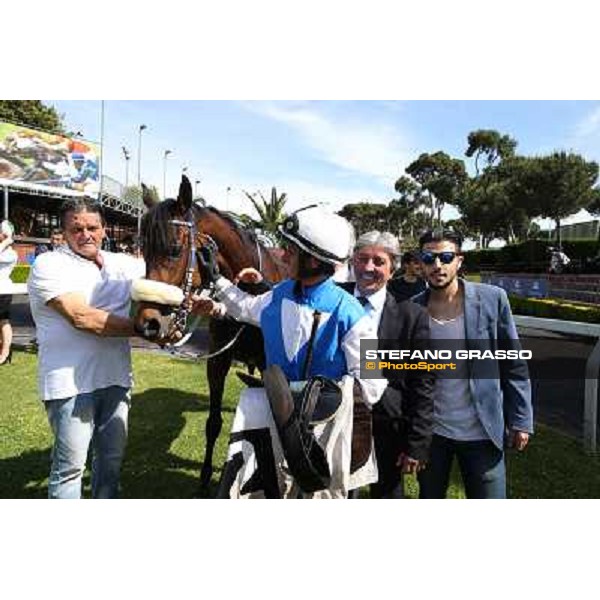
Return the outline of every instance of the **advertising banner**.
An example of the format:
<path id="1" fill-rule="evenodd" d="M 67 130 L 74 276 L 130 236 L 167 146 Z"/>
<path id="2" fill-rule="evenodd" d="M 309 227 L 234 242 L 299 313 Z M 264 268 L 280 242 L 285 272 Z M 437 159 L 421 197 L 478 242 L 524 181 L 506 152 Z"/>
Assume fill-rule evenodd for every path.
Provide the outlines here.
<path id="1" fill-rule="evenodd" d="M 81 192 L 92 197 L 97 196 L 99 191 L 99 170 L 100 150 L 99 145 L 85 140 L 40 131 L 6 122 L 0 120 L 0 181 L 17 182 L 23 187 L 34 189 L 44 186 Z"/>
<path id="2" fill-rule="evenodd" d="M 504 289 L 509 294 L 525 297 L 543 298 L 548 297 L 548 281 L 543 278 L 534 278 L 503 275 L 482 275 L 481 282 L 495 285 Z"/>

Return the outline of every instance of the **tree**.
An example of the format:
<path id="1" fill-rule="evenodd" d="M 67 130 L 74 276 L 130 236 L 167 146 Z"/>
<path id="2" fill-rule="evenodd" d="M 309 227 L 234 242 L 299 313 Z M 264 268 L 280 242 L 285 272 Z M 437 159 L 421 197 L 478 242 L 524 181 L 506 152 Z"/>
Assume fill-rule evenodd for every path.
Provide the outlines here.
<path id="1" fill-rule="evenodd" d="M 276 189 L 274 186 L 271 191 L 271 196 L 268 202 L 260 191 L 258 193 L 261 201 L 256 200 L 256 195 L 252 195 L 245 191 L 243 192 L 251 202 L 259 216 L 259 226 L 267 232 L 277 233 L 278 225 L 284 220 L 286 216 L 283 210 L 285 204 L 287 200 L 286 193 L 283 193 L 278 197 Z"/>
<path id="2" fill-rule="evenodd" d="M 546 156 L 536 157 L 521 162 L 519 180 L 516 185 L 520 192 L 522 205 L 529 215 L 552 218 L 556 224 L 558 246 L 561 247 L 560 220 L 582 209 L 594 204 L 599 197 L 595 187 L 599 173 L 599 167 L 596 162 L 588 161 L 576 154 L 559 151 Z"/>
<path id="3" fill-rule="evenodd" d="M 394 224 L 394 229 L 403 240 L 410 242 L 415 240 L 419 236 L 420 232 L 428 228 L 431 220 L 431 213 L 428 196 L 424 192 L 422 187 L 417 182 L 410 178 L 402 175 L 395 183 L 395 191 L 399 194 L 399 198 L 392 200 L 388 206 L 388 211 Z"/>
<path id="4" fill-rule="evenodd" d="M 0 100 L 0 120 L 7 120 L 16 123 L 45 130 L 54 133 L 65 134 L 63 122 L 63 116 L 59 115 L 54 107 L 48 106 L 37 100 Z"/>
<path id="5" fill-rule="evenodd" d="M 467 174 L 462 160 L 452 158 L 444 152 L 440 151 L 433 154 L 423 153 L 406 168 L 406 172 L 428 193 L 428 203 L 430 207 L 432 220 L 431 224 L 433 227 L 435 219 L 441 225 L 441 213 L 445 204 L 454 204 L 459 198 L 463 187 L 467 180 Z"/>
<path id="6" fill-rule="evenodd" d="M 346 219 L 353 225 L 357 237 L 368 231 L 377 230 L 390 230 L 389 214 L 388 207 L 383 204 L 378 204 L 366 202 L 347 204 L 337 213 Z"/>
<path id="7" fill-rule="evenodd" d="M 502 135 L 495 130 L 482 130 L 471 131 L 468 136 L 468 147 L 464 154 L 468 157 L 475 157 L 475 164 L 476 176 L 480 175 L 479 160 L 483 156 L 486 160 L 486 164 L 485 169 L 488 170 L 494 166 L 500 161 L 513 156 L 517 145 L 517 141 L 507 135 Z"/>
<path id="8" fill-rule="evenodd" d="M 475 159 L 475 176 L 469 179 L 463 190 L 463 194 L 458 203 L 464 221 L 474 237 L 479 237 L 482 247 L 487 247 L 490 241 L 496 237 L 502 237 L 510 243 L 526 237 L 530 224 L 530 220 L 525 210 L 518 202 L 519 195 L 515 193 L 509 182 L 516 172 L 507 168 L 515 158 L 516 140 L 495 130 L 481 130 L 472 131 L 468 136 L 468 146 L 465 152 L 466 156 Z"/>

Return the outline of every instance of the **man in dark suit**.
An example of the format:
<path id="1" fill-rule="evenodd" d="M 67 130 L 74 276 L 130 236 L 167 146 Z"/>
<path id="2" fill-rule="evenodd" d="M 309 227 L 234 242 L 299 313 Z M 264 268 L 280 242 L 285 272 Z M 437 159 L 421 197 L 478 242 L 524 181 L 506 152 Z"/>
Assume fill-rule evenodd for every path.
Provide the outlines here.
<path id="1" fill-rule="evenodd" d="M 415 371 L 401 372 L 391 378 L 382 398 L 373 408 L 373 435 L 379 476 L 378 483 L 371 485 L 371 496 L 377 498 L 403 498 L 403 473 L 416 473 L 422 469 L 427 461 L 431 437 L 434 377 Z M 399 245 L 396 237 L 388 232 L 373 231 L 361 235 L 356 243 L 352 261 L 356 283 L 342 283 L 342 287 L 359 299 L 377 331 L 381 347 L 387 346 L 411 350 L 427 348 L 429 343 L 429 327 L 427 314 L 422 308 L 411 302 L 398 303 L 385 288 L 394 271 L 399 254 Z"/>

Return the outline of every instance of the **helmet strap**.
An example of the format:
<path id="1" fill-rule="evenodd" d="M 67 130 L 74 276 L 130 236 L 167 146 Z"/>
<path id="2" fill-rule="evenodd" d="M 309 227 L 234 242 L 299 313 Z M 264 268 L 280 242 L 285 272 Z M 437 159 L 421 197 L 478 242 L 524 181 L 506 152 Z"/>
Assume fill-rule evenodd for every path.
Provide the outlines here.
<path id="1" fill-rule="evenodd" d="M 319 275 L 325 274 L 325 265 L 320 261 L 308 253 L 302 250 L 299 251 L 298 266 L 298 278 L 302 279 Z"/>

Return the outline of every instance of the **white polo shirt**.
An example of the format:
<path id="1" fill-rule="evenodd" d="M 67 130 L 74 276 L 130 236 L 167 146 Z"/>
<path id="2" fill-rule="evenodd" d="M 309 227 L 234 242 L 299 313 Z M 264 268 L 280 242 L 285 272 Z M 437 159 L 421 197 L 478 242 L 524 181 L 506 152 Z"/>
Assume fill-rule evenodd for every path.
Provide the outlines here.
<path id="1" fill-rule="evenodd" d="M 18 261 L 18 257 L 16 253 L 12 247 L 10 245 L 0 253 L 0 283 L 5 283 L 10 281 L 10 276 L 14 267 Z"/>
<path id="2" fill-rule="evenodd" d="M 67 246 L 39 255 L 33 265 L 28 282 L 29 297 L 32 314 L 36 324 L 39 349 L 38 362 L 38 384 L 42 400 L 60 399 L 116 385 L 128 388 L 132 386 L 132 375 L 130 345 L 127 338 L 103 337 L 75 329 L 70 322 L 46 303 L 52 299 L 67 293 L 81 293 L 89 305 L 122 317 L 129 317 L 131 282 L 146 275 L 144 261 L 127 255 L 101 251 L 104 264 L 100 270 L 94 262 L 73 253 Z"/>

